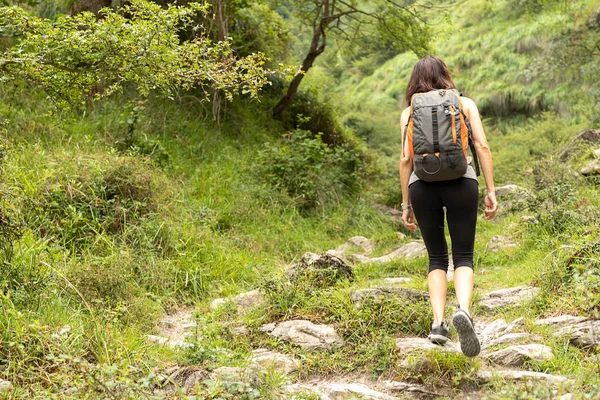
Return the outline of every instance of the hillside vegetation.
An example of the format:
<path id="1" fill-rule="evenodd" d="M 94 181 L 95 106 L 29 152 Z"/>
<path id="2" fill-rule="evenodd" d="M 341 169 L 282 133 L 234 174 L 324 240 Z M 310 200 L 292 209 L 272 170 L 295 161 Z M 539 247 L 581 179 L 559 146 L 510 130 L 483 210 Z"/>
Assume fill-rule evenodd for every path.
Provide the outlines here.
<path id="1" fill-rule="evenodd" d="M 406 83 L 417 58 L 412 52 L 395 55 L 336 53 L 331 46 L 303 81 L 303 89 L 283 120 L 274 120 L 270 114 L 286 82 L 274 77 L 256 100 L 245 94 L 217 104 L 198 88 L 167 99 L 158 92 L 143 100 L 125 84 L 124 92 L 63 115 L 40 88 L 23 82 L 0 82 L 0 303 L 0 378 L 2 398 L 109 399 L 169 398 L 180 399 L 315 399 L 319 396 L 306 390 L 293 396 L 283 389 L 290 383 L 333 381 L 368 382 L 386 379 L 420 384 L 444 398 L 553 399 L 569 393 L 580 399 L 600 396 L 598 347 L 580 349 L 535 323 L 537 319 L 565 314 L 600 319 L 600 175 L 584 176 L 579 171 L 593 160 L 600 142 L 569 141 L 584 129 L 599 128 L 598 43 L 600 39 L 600 0 L 561 1 L 475 0 L 459 4 L 461 12 L 433 18 L 431 51 L 446 60 L 461 91 L 478 102 L 495 159 L 497 186 L 516 183 L 518 191 L 499 198 L 502 210 L 494 221 L 478 220 L 475 301 L 492 290 L 524 285 L 540 288 L 535 296 L 522 304 L 490 311 L 475 305 L 475 321 L 524 318 L 523 329 L 537 335 L 554 352 L 551 361 L 528 360 L 522 369 L 568 377 L 570 383 L 556 387 L 537 381 L 521 383 L 497 378 L 482 383 L 476 375 L 487 367 L 486 360 L 436 351 L 419 356 L 400 354 L 395 339 L 427 335 L 431 322 L 429 304 L 395 297 L 356 308 L 351 296 L 354 291 L 384 285 L 384 278 L 411 278 L 403 287 L 426 292 L 427 257 L 361 263 L 351 255 L 361 249 L 347 246 L 344 256 L 352 266 L 352 277 L 303 275 L 290 280 L 284 269 L 308 252 L 323 253 L 358 235 L 375 240 L 371 257 L 382 256 L 421 237 L 406 231 L 384 206 L 398 207 L 401 198 L 397 173 L 400 116 Z M 298 319 L 332 325 L 346 344 L 324 351 L 311 351 L 265 334 L 263 325 Z M 289 28 L 294 34 L 294 52 L 307 40 L 298 21 L 268 1 L 244 9 L 247 26 L 261 18 L 277 27 L 276 31 L 255 31 L 258 38 L 272 38 Z M 291 376 L 271 367 L 247 374 L 216 378 L 209 373 L 221 367 L 247 368 L 257 348 L 279 351 L 302 362 Z M 187 313 L 194 325 L 183 346 L 165 346 L 149 339 L 149 335 L 166 335 L 164 317 Z M 273 40 L 249 42 L 242 35 L 234 38 L 242 52 L 261 48 L 278 61 L 289 62 L 302 57 L 299 50 L 286 59 Z M 215 298 L 231 297 L 255 289 L 262 290 L 264 302 L 241 312 L 233 302 L 210 307 Z M 46 18 L 67 10 L 61 2 L 43 2 L 35 10 Z M 498 251 L 489 250 L 490 239 L 500 234 L 515 245 Z M 201 378 L 185 389 L 184 381 L 197 372 Z"/>

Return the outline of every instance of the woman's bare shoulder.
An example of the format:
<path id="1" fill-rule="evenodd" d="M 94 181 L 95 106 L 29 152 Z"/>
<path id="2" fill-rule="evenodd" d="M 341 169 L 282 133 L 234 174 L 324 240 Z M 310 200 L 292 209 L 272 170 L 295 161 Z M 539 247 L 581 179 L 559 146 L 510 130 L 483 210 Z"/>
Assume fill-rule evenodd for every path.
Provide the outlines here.
<path id="1" fill-rule="evenodd" d="M 463 108 L 468 109 L 477 109 L 476 103 L 471 99 L 467 97 L 462 96 L 461 99 L 463 107 Z"/>
<path id="2" fill-rule="evenodd" d="M 404 119 L 408 119 L 408 117 L 410 113 L 410 107 L 406 107 L 402 112 L 401 114 L 401 118 Z"/>

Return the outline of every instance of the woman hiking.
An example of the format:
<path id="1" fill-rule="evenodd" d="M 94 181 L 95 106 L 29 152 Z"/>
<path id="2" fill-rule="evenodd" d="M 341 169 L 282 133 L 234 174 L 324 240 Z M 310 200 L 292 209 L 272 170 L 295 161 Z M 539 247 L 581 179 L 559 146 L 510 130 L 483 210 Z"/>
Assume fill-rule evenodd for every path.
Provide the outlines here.
<path id="1" fill-rule="evenodd" d="M 486 186 L 485 197 L 485 216 L 488 220 L 494 217 L 498 208 L 495 193 L 492 157 L 477 107 L 473 100 L 461 96 L 456 89 L 446 64 L 439 57 L 426 57 L 416 62 L 406 90 L 406 100 L 409 105 L 401 114 L 402 139 L 402 152 L 399 165 L 402 194 L 402 220 L 407 229 L 414 232 L 419 228 L 427 249 L 429 260 L 428 287 L 433 313 L 433 322 L 429 339 L 436 344 L 445 344 L 449 335 L 448 324 L 444 317 L 447 290 L 448 250 L 444 232 L 444 216 L 447 221 L 451 240 L 454 275 L 454 285 L 459 306 L 452 318 L 452 322 L 458 332 L 462 352 L 471 358 L 479 354 L 480 346 L 469 311 L 474 285 L 473 253 L 478 209 L 478 186 L 477 175 L 467 155 L 467 142 L 472 135 L 470 140 L 482 169 Z"/>

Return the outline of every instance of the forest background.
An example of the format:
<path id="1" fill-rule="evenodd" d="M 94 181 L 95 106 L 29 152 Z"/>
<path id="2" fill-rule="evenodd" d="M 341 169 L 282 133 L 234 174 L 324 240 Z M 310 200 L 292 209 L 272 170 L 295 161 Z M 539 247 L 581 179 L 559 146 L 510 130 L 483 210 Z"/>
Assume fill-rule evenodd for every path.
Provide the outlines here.
<path id="1" fill-rule="evenodd" d="M 592 146 L 570 142 L 577 133 L 600 125 L 600 2 L 592 0 L 408 1 L 337 2 L 337 10 L 329 1 L 226 0 L 171 9 L 168 2 L 4 1 L 0 17 L 0 127 L 2 131 L 0 206 L 1 247 L 0 378 L 12 383 L 7 398 L 136 398 L 154 396 L 158 372 L 174 364 L 208 369 L 246 365 L 251 349 L 259 344 L 281 349 L 285 345 L 262 337 L 256 328 L 265 323 L 300 318 L 335 324 L 350 345 L 327 355 L 298 352 L 304 360 L 298 380 L 352 372 L 374 377 L 392 373 L 405 379 L 445 385 L 460 395 L 479 365 L 463 358 L 443 358 L 428 376 L 399 365 L 390 344 L 395 334 L 427 335 L 430 322 L 427 310 L 401 305 L 357 314 L 344 298 L 350 291 L 389 276 L 410 276 L 412 288 L 426 289 L 426 259 L 355 265 L 355 279 L 326 287 L 287 287 L 282 269 L 308 252 L 324 252 L 359 234 L 376 240 L 375 254 L 385 254 L 402 243 L 397 232 L 418 239 L 385 213 L 386 207 L 399 207 L 401 196 L 397 171 L 400 137 L 399 117 L 407 81 L 418 57 L 432 53 L 446 60 L 459 90 L 478 104 L 494 157 L 497 185 L 518 184 L 523 194 L 504 203 L 496 221 L 479 220 L 476 264 L 487 272 L 477 280 L 476 292 L 523 284 L 540 287 L 540 294 L 524 307 L 504 311 L 510 316 L 528 310 L 527 319 L 566 313 L 597 318 L 600 305 L 600 265 L 598 176 L 578 173 L 594 158 Z M 542 331 L 557 355 L 556 361 L 532 363 L 530 369 L 573 377 L 578 392 L 593 397 L 600 393 L 597 352 L 573 349 Z M 210 382 L 197 385 L 196 398 L 278 398 L 287 379 L 272 371 L 257 382 Z M 172 349 L 147 342 L 161 317 L 184 307 L 196 310 L 197 329 L 190 349 Z M 213 298 L 230 296 L 259 287 L 267 293 L 268 304 L 243 317 L 208 308 Z M 490 398 L 553 398 L 547 387 L 496 382 L 476 388 Z M 520 246 L 499 254 L 486 250 L 490 237 L 508 233 Z M 229 325 L 239 317 L 252 329 L 248 337 L 233 336 Z M 299 82 L 298 90 L 283 109 L 277 107 L 293 82 Z M 535 216 L 535 224 L 520 223 L 522 216 Z M 302 64 L 307 73 L 296 74 Z"/>

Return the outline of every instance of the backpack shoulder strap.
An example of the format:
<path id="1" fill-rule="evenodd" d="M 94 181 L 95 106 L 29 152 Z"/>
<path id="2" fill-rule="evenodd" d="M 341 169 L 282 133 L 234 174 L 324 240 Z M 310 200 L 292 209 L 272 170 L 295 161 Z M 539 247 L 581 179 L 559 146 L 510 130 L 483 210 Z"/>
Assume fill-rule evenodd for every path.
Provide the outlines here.
<path id="1" fill-rule="evenodd" d="M 480 169 L 477 155 L 472 135 L 472 128 L 470 122 L 465 113 L 461 107 L 461 114 L 463 115 L 468 132 L 468 136 L 469 140 L 468 140 L 475 168 L 476 176 L 480 176 Z"/>

